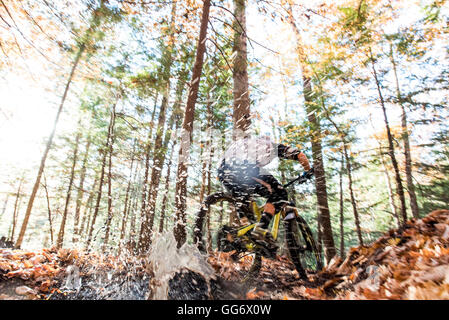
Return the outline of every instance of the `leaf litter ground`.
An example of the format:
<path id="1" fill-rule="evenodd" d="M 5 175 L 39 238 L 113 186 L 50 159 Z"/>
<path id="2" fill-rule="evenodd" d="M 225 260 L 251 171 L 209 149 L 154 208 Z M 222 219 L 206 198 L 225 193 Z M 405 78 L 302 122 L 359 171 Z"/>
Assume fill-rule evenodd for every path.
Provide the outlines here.
<path id="1" fill-rule="evenodd" d="M 309 275 L 308 281 L 301 280 L 287 256 L 278 256 L 274 259 L 263 259 L 260 275 L 251 281 L 240 283 L 240 270 L 248 266 L 249 260 L 243 259 L 237 263 L 233 262 L 229 253 L 214 252 L 207 260 L 217 276 L 207 283 L 201 275 L 185 268 L 174 274 L 169 283 L 168 299 L 306 299 L 310 300 L 333 299 L 341 300 L 348 299 L 449 299 L 449 210 L 436 210 L 419 220 L 411 219 L 402 228 L 391 230 L 370 245 L 351 248 L 344 258 L 334 257 L 321 272 Z M 0 299 L 149 299 L 161 280 L 154 277 L 154 264 L 145 257 L 136 257 L 131 255 L 107 256 L 70 249 L 44 249 L 31 251 L 0 248 Z"/>

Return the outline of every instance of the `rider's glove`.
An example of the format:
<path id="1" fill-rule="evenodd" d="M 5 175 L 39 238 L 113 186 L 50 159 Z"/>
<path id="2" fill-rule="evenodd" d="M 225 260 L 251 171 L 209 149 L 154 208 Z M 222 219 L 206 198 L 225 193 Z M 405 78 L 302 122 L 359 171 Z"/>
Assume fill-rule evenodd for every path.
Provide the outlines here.
<path id="1" fill-rule="evenodd" d="M 310 179 L 314 174 L 314 169 L 312 166 L 312 168 L 304 173 L 304 177 L 308 179 Z"/>

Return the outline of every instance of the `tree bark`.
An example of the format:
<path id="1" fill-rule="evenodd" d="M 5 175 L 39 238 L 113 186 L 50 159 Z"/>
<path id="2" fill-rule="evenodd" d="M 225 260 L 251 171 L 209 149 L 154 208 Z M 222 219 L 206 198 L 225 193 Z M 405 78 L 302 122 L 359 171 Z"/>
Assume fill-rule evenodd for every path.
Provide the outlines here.
<path id="1" fill-rule="evenodd" d="M 182 126 L 181 141 L 178 164 L 175 202 L 176 208 L 176 220 L 174 230 L 174 235 L 179 249 L 186 241 L 186 210 L 187 176 L 187 167 L 189 159 L 189 152 L 192 141 L 193 125 L 195 106 L 198 95 L 200 80 L 202 72 L 204 56 L 206 49 L 206 39 L 210 8 L 210 0 L 203 0 L 203 9 L 201 21 L 200 31 L 196 53 L 196 57 L 193 69 L 189 92 Z"/>
<path id="2" fill-rule="evenodd" d="M 246 0 L 234 0 L 234 15 L 235 19 L 233 24 L 234 34 L 233 50 L 235 55 L 233 67 L 233 94 L 234 98 L 233 111 L 233 116 L 234 130 L 233 135 L 234 139 L 246 135 L 251 123 L 250 120 L 250 105 L 248 85 L 247 56 L 246 14 Z"/>

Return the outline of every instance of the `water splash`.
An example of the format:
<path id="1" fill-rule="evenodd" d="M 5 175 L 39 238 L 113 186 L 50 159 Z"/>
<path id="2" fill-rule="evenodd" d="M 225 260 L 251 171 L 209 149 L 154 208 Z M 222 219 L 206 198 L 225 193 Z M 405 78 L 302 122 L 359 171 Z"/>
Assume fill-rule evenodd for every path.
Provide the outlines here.
<path id="1" fill-rule="evenodd" d="M 200 253 L 197 247 L 193 245 L 185 243 L 181 248 L 177 249 L 177 243 L 172 232 L 167 231 L 158 235 L 153 243 L 149 254 L 148 259 L 152 265 L 154 279 L 157 280 L 156 284 L 151 284 L 152 292 L 151 299 L 164 300 L 168 299 L 169 280 L 180 270 L 187 269 L 200 274 L 205 278 L 208 283 L 210 279 L 215 279 L 215 273 L 212 267 L 207 263 L 206 256 Z"/>

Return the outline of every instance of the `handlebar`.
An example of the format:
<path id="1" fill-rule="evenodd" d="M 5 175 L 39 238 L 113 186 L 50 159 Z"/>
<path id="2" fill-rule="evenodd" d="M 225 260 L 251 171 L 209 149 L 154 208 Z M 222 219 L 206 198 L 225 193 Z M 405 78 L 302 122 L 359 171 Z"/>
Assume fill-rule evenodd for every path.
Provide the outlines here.
<path id="1" fill-rule="evenodd" d="M 294 183 L 298 182 L 300 184 L 304 183 L 311 178 L 314 174 L 314 170 L 313 166 L 310 170 L 306 171 L 304 171 L 301 175 L 282 186 L 285 188 L 286 188 L 293 184 Z"/>

